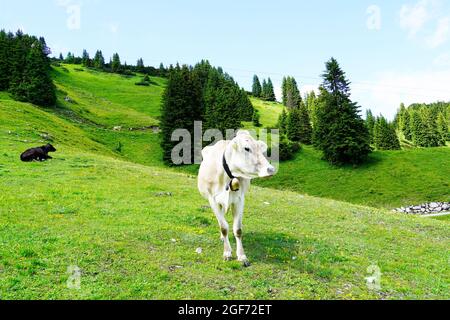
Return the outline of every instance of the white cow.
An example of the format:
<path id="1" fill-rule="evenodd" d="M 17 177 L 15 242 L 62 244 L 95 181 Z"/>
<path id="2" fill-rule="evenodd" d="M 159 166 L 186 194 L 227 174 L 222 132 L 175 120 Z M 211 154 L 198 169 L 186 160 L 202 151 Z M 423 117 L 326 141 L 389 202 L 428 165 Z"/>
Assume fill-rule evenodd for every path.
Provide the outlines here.
<path id="1" fill-rule="evenodd" d="M 245 195 L 249 188 L 251 179 L 261 177 L 267 177 L 275 175 L 275 168 L 269 163 L 264 154 L 267 150 L 267 146 L 264 142 L 253 139 L 248 131 L 239 131 L 234 139 L 230 141 L 220 141 L 212 146 L 205 147 L 202 152 L 203 160 L 200 167 L 198 178 L 198 188 L 203 197 L 209 200 L 210 205 L 215 214 L 221 229 L 221 238 L 224 243 L 224 260 L 230 260 L 232 256 L 232 251 L 228 236 L 229 226 L 225 218 L 226 212 L 230 209 L 233 215 L 233 232 L 235 236 L 237 244 L 237 258 L 246 266 L 250 266 L 243 249 L 242 240 L 242 224 Z"/>

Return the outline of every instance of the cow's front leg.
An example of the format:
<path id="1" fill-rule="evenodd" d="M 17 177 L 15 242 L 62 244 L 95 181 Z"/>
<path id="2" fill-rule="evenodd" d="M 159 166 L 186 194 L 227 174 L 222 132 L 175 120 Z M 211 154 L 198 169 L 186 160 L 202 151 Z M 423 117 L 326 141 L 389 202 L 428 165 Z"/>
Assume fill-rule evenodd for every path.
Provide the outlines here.
<path id="1" fill-rule="evenodd" d="M 219 205 L 215 200 L 211 198 L 209 201 L 212 209 L 215 214 L 216 217 L 221 231 L 221 240 L 223 241 L 224 245 L 224 251 L 223 256 L 224 260 L 228 261 L 231 260 L 232 256 L 232 251 L 228 236 L 229 226 L 225 218 L 225 211 L 223 207 L 224 206 Z"/>
<path id="2" fill-rule="evenodd" d="M 233 218 L 234 219 L 233 224 L 233 232 L 236 239 L 237 251 L 236 250 L 238 261 L 242 262 L 245 267 L 251 266 L 245 254 L 242 241 L 243 232 L 242 229 L 242 224 L 244 205 L 244 200 L 243 197 L 240 201 L 232 206 Z"/>

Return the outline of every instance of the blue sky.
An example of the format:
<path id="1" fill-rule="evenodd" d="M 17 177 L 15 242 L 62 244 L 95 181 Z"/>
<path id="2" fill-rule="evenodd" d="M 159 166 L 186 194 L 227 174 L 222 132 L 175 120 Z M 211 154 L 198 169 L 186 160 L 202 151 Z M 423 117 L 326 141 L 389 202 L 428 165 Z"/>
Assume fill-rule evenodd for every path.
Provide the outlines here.
<path id="1" fill-rule="evenodd" d="M 148 65 L 168 64 L 177 62 L 192 64 L 204 58 L 225 69 L 245 88 L 250 89 L 253 74 L 257 73 L 261 78 L 270 76 L 278 89 L 283 75 L 295 76 L 303 92 L 317 88 L 325 61 L 332 56 L 338 60 L 352 82 L 353 98 L 364 108 L 368 108 L 392 118 L 400 103 L 425 102 L 450 99 L 450 1 L 434 0 L 367 1 L 363 0 L 269 1 L 208 1 L 204 0 L 178 1 L 164 1 L 64 0 L 20 1 L 0 0 L 0 27 L 9 30 L 23 29 L 27 33 L 44 36 L 55 55 L 69 51 L 81 54 L 83 47 L 93 55 L 96 49 L 102 49 L 107 58 L 117 51 L 123 60 L 133 64 L 141 56 Z"/>

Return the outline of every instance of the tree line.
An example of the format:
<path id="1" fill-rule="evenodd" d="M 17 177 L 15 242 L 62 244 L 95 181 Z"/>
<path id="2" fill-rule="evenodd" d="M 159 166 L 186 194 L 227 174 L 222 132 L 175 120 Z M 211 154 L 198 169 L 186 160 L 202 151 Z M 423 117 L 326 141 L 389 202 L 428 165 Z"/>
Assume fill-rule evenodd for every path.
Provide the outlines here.
<path id="1" fill-rule="evenodd" d="M 255 75 L 253 79 L 252 91 L 252 95 L 255 97 L 259 98 L 266 101 L 276 101 L 276 98 L 272 81 L 269 76 L 268 80 L 264 79 L 263 80 L 262 85 L 257 75 Z"/>
<path id="2" fill-rule="evenodd" d="M 237 129 L 241 127 L 242 121 L 252 121 L 255 110 L 245 90 L 239 87 L 233 78 L 219 67 L 213 67 L 208 61 L 204 60 L 194 66 L 182 65 L 170 66 L 168 70 L 168 81 L 163 95 L 162 110 L 160 123 L 162 139 L 161 144 L 163 151 L 163 160 L 168 164 L 172 164 L 171 159 L 172 150 L 180 142 L 172 141 L 172 133 L 177 129 L 186 129 L 194 138 L 194 121 L 203 121 L 203 131 L 210 129 L 219 129 L 225 137 L 226 129 Z M 193 157 L 193 147 L 190 153 L 189 157 Z"/>
<path id="3" fill-rule="evenodd" d="M 358 164 L 364 162 L 372 150 L 370 143 L 370 134 L 360 114 L 360 107 L 350 99 L 350 83 L 347 79 L 345 73 L 333 57 L 326 64 L 326 70 L 322 75 L 323 81 L 319 89 L 319 96 L 313 91 L 308 93 L 302 98 L 298 85 L 294 77 L 288 76 L 282 79 L 282 102 L 285 107 L 279 117 L 277 126 L 280 131 L 280 160 L 291 159 L 300 148 L 300 144 L 312 145 L 323 153 L 323 158 L 329 162 L 336 165 L 347 164 Z M 258 77 L 254 76 L 253 89 L 258 87 L 257 82 Z M 255 96 L 255 89 L 251 92 Z"/>
<path id="4" fill-rule="evenodd" d="M 61 52 L 58 59 L 55 59 L 55 61 L 73 64 L 83 65 L 84 67 L 91 68 L 105 72 L 108 72 L 126 75 L 133 75 L 136 73 L 142 73 L 146 75 L 152 76 L 167 77 L 167 68 L 161 63 L 158 68 L 151 66 L 146 66 L 142 58 L 138 59 L 135 65 L 128 65 L 126 62 L 122 63 L 119 53 L 114 53 L 107 63 L 101 50 L 97 50 L 93 58 L 90 55 L 86 49 L 84 49 L 81 57 L 75 56 L 73 52 L 68 52 L 65 59 Z"/>
<path id="5" fill-rule="evenodd" d="M 0 91 L 8 91 L 15 100 L 25 102 L 29 102 L 41 106 L 51 106 L 55 104 L 56 100 L 55 87 L 50 75 L 50 60 L 48 56 L 51 52 L 47 46 L 44 37 L 39 38 L 25 34 L 19 30 L 15 34 L 1 30 L 0 33 Z"/>

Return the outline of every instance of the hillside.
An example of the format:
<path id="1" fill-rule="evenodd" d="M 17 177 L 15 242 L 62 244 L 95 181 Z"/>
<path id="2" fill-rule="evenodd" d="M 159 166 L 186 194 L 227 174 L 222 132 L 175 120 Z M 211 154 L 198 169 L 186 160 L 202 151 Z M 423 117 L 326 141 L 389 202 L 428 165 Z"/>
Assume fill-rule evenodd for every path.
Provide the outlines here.
<path id="1" fill-rule="evenodd" d="M 54 72 L 59 92 L 58 109 L 42 109 L 29 104 L 12 101 L 6 93 L 0 93 L 0 204 L 0 298 L 5 299 L 133 299 L 218 298 L 233 299 L 374 298 L 401 299 L 430 298 L 449 299 L 448 240 L 448 222 L 407 216 L 367 207 L 302 195 L 295 192 L 255 187 L 250 192 L 245 213 L 244 245 L 253 264 L 250 268 L 243 268 L 237 261 L 223 263 L 217 222 L 196 189 L 195 177 L 163 166 L 160 162 L 158 136 L 151 130 L 129 131 L 130 127 L 152 126 L 156 123 L 159 97 L 165 79 L 151 78 L 156 83 L 149 87 L 134 87 L 135 79 L 87 71 L 76 71 L 73 66 L 66 66 L 69 73 L 58 67 Z M 48 141 L 54 143 L 58 150 L 52 161 L 41 163 L 21 163 L 18 155 L 25 149 Z M 366 286 L 367 268 L 373 264 L 382 268 L 381 292 L 370 291 Z M 77 266 L 82 270 L 81 290 L 69 290 L 66 286 L 68 266 Z M 155 96 L 151 103 L 145 103 L 145 96 Z M 307 157 L 302 152 L 293 163 Z M 118 125 L 124 126 L 120 132 L 111 129 Z M 203 249 L 202 255 L 195 252 L 198 246 Z M 274 179 L 264 183 L 280 183 Z M 63 101 L 68 95 L 72 102 Z"/>
<path id="2" fill-rule="evenodd" d="M 2 187 L 0 225 L 0 292 L 3 299 L 54 298 L 235 298 L 419 298 L 448 298 L 448 270 L 446 252 L 449 245 L 447 223 L 408 217 L 350 204 L 300 195 L 296 193 L 254 187 L 250 194 L 246 214 L 245 245 L 254 265 L 246 270 L 236 262 L 224 263 L 221 259 L 221 248 L 216 223 L 211 212 L 203 207 L 206 203 L 197 193 L 195 179 L 187 175 L 115 159 L 108 150 L 90 140 L 76 128 L 53 115 L 26 104 L 1 100 L 0 123 L 0 179 Z M 46 163 L 20 163 L 17 156 L 30 142 L 38 139 L 32 129 L 38 127 L 51 128 L 59 149 L 54 160 Z M 367 267 L 376 263 L 382 270 L 382 291 L 377 293 L 368 290 L 364 279 Z M 67 267 L 75 264 L 82 269 L 81 291 L 66 289 Z M 194 252 L 199 246 L 204 250 L 201 256 Z M 25 115 L 23 121 L 13 122 L 4 119 L 19 119 Z M 161 196 L 161 192 L 171 192 L 172 196 Z"/>
<path id="3" fill-rule="evenodd" d="M 309 146 L 304 146 L 302 150 L 294 160 L 282 163 L 278 174 L 270 180 L 258 181 L 257 185 L 285 190 L 290 190 L 311 195 L 382 208 L 392 208 L 423 203 L 429 201 L 450 201 L 450 183 L 448 179 L 450 175 L 450 148 L 413 149 L 398 151 L 375 151 L 370 157 L 370 161 L 358 167 L 335 167 L 321 160 L 321 153 Z"/>

